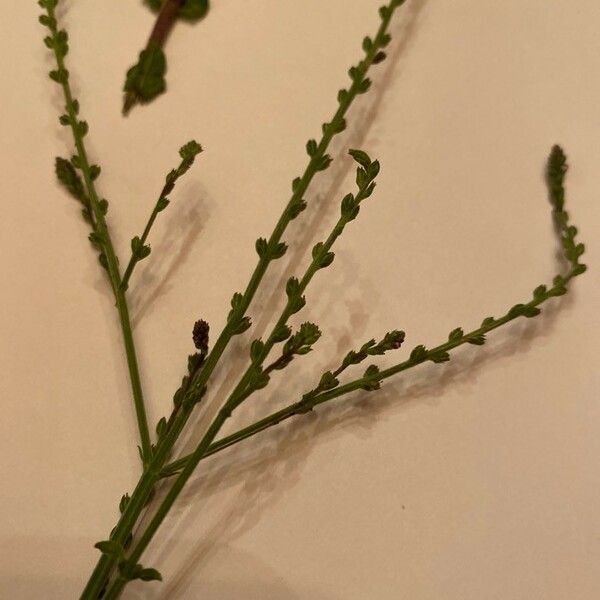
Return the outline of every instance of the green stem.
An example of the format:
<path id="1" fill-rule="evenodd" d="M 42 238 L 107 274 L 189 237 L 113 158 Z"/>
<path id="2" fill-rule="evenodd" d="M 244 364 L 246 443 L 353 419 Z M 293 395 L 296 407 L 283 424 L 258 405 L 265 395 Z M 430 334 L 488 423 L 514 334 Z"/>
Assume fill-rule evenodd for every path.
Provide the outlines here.
<path id="1" fill-rule="evenodd" d="M 127 565 L 119 574 L 108 588 L 103 600 L 113 600 L 119 597 L 130 579 L 129 568 L 135 566 L 165 518 L 201 459 L 225 422 L 229 418 L 233 405 L 226 404 L 220 411 L 205 434 L 202 440 L 190 458 L 183 471 L 172 486 L 128 558 Z"/>
<path id="2" fill-rule="evenodd" d="M 151 452 L 151 443 L 141 384 L 137 359 L 126 297 L 120 288 L 121 282 L 118 260 L 104 215 L 99 206 L 99 200 L 91 174 L 89 161 L 83 139 L 83 135 L 77 126 L 78 115 L 67 76 L 60 82 L 66 102 L 66 109 L 70 122 L 74 141 L 90 203 L 94 216 L 96 232 L 100 237 L 104 254 L 106 258 L 106 267 L 114 294 L 123 337 L 136 415 L 144 461 L 150 460 Z M 54 24 L 48 27 L 55 37 L 58 33 L 54 6 L 50 3 L 47 8 L 48 15 Z M 59 72 L 67 72 L 63 55 L 54 47 L 54 53 Z"/>
<path id="3" fill-rule="evenodd" d="M 170 201 L 167 196 L 173 191 L 178 180 L 188 171 L 195 161 L 195 157 L 202 151 L 201 147 L 194 139 L 183 146 L 180 150 L 181 161 L 178 167 L 170 172 L 166 177 L 166 181 L 160 193 L 142 234 L 138 241 L 137 239 L 132 240 L 132 254 L 121 281 L 120 288 L 125 291 L 128 287 L 130 278 L 137 263 L 150 253 L 150 247 L 145 245 L 153 225 L 159 213 L 161 212 L 169 205 Z M 139 255 L 139 251 L 147 250 L 147 253 Z M 136 250 L 135 241 L 139 242 Z"/>
<path id="4" fill-rule="evenodd" d="M 576 240 L 577 228 L 569 224 L 569 215 L 564 209 L 565 192 L 564 183 L 565 174 L 568 168 L 565 154 L 560 146 L 554 146 L 548 161 L 546 174 L 554 224 L 562 246 L 564 259 L 570 267 L 565 275 L 556 275 L 550 288 L 543 285 L 536 288 L 533 292 L 533 299 L 527 303 L 514 305 L 503 317 L 497 319 L 490 317 L 484 319 L 480 327 L 466 334 L 459 327 L 450 333 L 448 341 L 429 350 L 422 346 L 415 348 L 408 360 L 382 371 L 371 372 L 368 376 L 369 368 L 363 377 L 329 391 L 317 395 L 307 394 L 299 401 L 266 417 L 247 427 L 210 445 L 206 451 L 204 457 L 211 455 L 235 444 L 298 414 L 306 413 L 318 405 L 348 393 L 361 389 L 374 390 L 385 379 L 427 361 L 442 362 L 449 359 L 449 352 L 466 343 L 479 345 L 485 342 L 485 335 L 494 330 L 521 316 L 530 317 L 537 316 L 540 312 L 539 306 L 551 298 L 566 294 L 571 280 L 586 271 L 586 265 L 580 263 L 580 256 L 585 252 L 585 246 Z M 165 477 L 176 474 L 180 469 L 185 468 L 192 454 L 171 463 L 163 471 L 161 475 Z M 339 374 L 344 370 L 343 366 L 335 372 Z"/>
<path id="5" fill-rule="evenodd" d="M 426 355 L 417 360 L 409 359 L 387 369 L 380 371 L 375 377 L 369 378 L 362 377 L 334 389 L 317 395 L 307 400 L 301 400 L 287 406 L 242 429 L 211 444 L 205 453 L 203 459 L 217 453 L 280 423 L 292 417 L 304 414 L 311 411 L 314 407 L 352 392 L 363 389 L 366 384 L 374 380 L 380 382 L 427 361 L 443 352 L 449 352 L 465 344 L 472 343 L 468 341 L 488 333 L 523 315 L 509 316 L 508 313 L 487 326 L 483 326 L 466 334 L 459 340 L 445 342 L 427 351 Z M 161 478 L 173 476 L 180 472 L 191 458 L 193 454 L 189 454 L 167 465 L 161 472 Z M 531 307 L 537 307 L 551 297 L 530 301 L 526 306 Z M 564 278 L 566 284 L 576 275 L 572 269 Z"/>
<path id="6" fill-rule="evenodd" d="M 126 268 L 121 283 L 121 287 L 124 291 L 128 289 L 130 278 L 136 265 L 140 259 L 133 253 Z M 142 244 L 145 244 L 151 229 L 159 213 L 158 206 L 159 199 L 150 216 L 140 239 Z"/>
<path id="7" fill-rule="evenodd" d="M 175 409 L 164 437 L 159 440 L 151 460 L 147 466 L 115 528 L 111 534 L 110 539 L 123 545 L 131 533 L 153 491 L 155 484 L 160 478 L 160 473 L 171 451 L 189 418 L 198 398 L 198 392 L 192 394 L 188 392 L 183 403 Z M 96 600 L 116 564 L 116 560 L 108 554 L 102 554 L 83 591 L 80 600 Z M 225 348 L 228 341 L 224 338 L 220 338 L 215 344 L 206 359 L 200 371 L 200 376 L 195 383 L 198 389 L 203 388 Z"/>
<path id="8" fill-rule="evenodd" d="M 268 241 L 271 248 L 277 245 L 294 216 L 294 208 L 301 202 L 304 194 L 317 173 L 333 137 L 343 129 L 344 117 L 356 97 L 364 92 L 364 78 L 371 66 L 381 60 L 380 47 L 388 44 L 389 38 L 388 29 L 395 10 L 404 4 L 404 0 L 391 0 L 385 13 L 381 15 L 381 23 L 371 46 L 356 69 L 351 86 L 343 97 L 339 99 L 339 106 L 328 127 L 324 129 L 322 137 L 303 174 L 295 183 L 293 193 L 277 223 Z M 192 412 L 195 397 L 202 393 L 215 367 L 229 343 L 235 334 L 228 323 L 221 332 L 202 368 L 190 384 L 190 390 L 187 395 L 189 403 L 183 408 L 175 407 L 169 421 L 174 421 L 181 432 Z M 80 600 L 96 600 L 116 561 L 104 553 L 99 560 L 82 595 Z M 259 261 L 242 296 L 239 308 L 239 318 L 243 317 L 247 311 L 266 272 L 272 258 L 265 255 Z M 122 544 L 130 533 L 145 504 L 145 502 L 130 502 L 111 538 Z M 155 455 L 148 468 L 160 471 L 179 434 L 171 435 L 173 429 L 169 428 L 169 435 L 158 443 Z M 144 493 L 147 499 L 152 491 L 147 490 L 141 481 L 131 497 Z M 144 473 L 142 479 L 150 477 Z"/>
<path id="9" fill-rule="evenodd" d="M 314 177 L 319 170 L 319 166 L 334 136 L 341 130 L 337 127 L 344 122 L 344 118 L 354 99 L 361 94 L 361 83 L 378 54 L 378 48 L 386 37 L 389 26 L 394 10 L 403 4 L 404 0 L 391 0 L 389 10 L 383 17 L 372 47 L 366 54 L 365 59 L 360 63 L 352 85 L 345 96 L 340 100 L 338 108 L 329 126 L 325 130 L 315 152 L 312 156 L 302 176 L 296 182 L 293 193 L 277 223 L 268 241 L 270 247 L 277 246 L 289 224 L 294 218 L 294 207 L 300 203 Z M 243 294 L 239 309 L 242 316 L 246 313 L 266 272 L 269 265 L 273 259 L 266 253 L 259 261 Z M 218 338 L 217 345 L 223 340 L 228 341 L 234 336 L 226 326 Z M 205 373 L 206 367 L 201 373 Z"/>
<path id="10" fill-rule="evenodd" d="M 181 472 L 127 559 L 127 565 L 109 587 L 104 600 L 118 597 L 131 577 L 130 569 L 134 567 L 157 531 L 198 464 L 206 454 L 218 433 L 232 413 L 254 390 L 251 382 L 256 372 L 261 370 L 262 365 L 277 341 L 276 334 L 298 310 L 298 301 L 318 271 L 324 267 L 323 259 L 328 255 L 335 242 L 343 232 L 347 224 L 357 216 L 360 203 L 372 194 L 374 187 L 373 179 L 379 171 L 379 163 L 372 163 L 373 170 L 358 169 L 360 174 L 364 173 L 364 179 L 360 178 L 359 191 L 355 198 L 347 196 L 345 200 L 353 200 L 349 205 L 343 203 L 340 217 L 323 244 L 315 247 L 318 251 L 313 251 L 313 258 L 293 293 L 288 293 L 288 301 L 257 356 L 252 361 L 195 450 L 190 456 Z M 160 478 L 163 473 L 157 473 Z"/>

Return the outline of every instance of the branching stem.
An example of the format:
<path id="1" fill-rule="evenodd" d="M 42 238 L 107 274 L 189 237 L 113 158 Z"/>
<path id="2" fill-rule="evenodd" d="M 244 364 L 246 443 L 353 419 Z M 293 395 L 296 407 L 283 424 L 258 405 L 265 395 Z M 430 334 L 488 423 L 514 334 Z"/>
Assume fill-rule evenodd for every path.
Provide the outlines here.
<path id="1" fill-rule="evenodd" d="M 359 65 L 351 70 L 352 86 L 338 97 L 339 105 L 330 123 L 325 127 L 320 141 L 315 147 L 303 175 L 294 181 L 293 193 L 268 240 L 269 247 L 277 246 L 291 221 L 297 216 L 298 207 L 304 205 L 303 197 L 314 177 L 323 167 L 327 150 L 334 136 L 343 130 L 345 125 L 344 117 L 355 99 L 369 89 L 366 75 L 372 65 L 380 62 L 385 56 L 380 49 L 390 42 L 388 29 L 395 10 L 403 5 L 406 0 L 391 0 L 380 12 L 381 22 L 375 37 Z M 227 346 L 236 333 L 229 322 L 218 337 L 200 370 L 191 382 L 183 405 L 175 407 L 169 420 L 170 425 L 167 434 L 158 443 L 154 456 L 133 493 L 130 501 L 111 535 L 111 539 L 122 545 L 130 534 L 152 492 L 155 483 L 160 479 L 162 470 L 173 447 L 190 416 L 196 403 L 205 391 L 208 381 Z M 82 594 L 81 600 L 96 600 L 116 563 L 115 557 L 103 554 L 99 560 Z M 265 254 L 260 259 L 238 304 L 237 316 L 240 320 L 244 317 L 273 258 Z"/>
<path id="2" fill-rule="evenodd" d="M 475 339 L 492 331 L 518 318 L 523 315 L 511 316 L 507 314 L 486 326 L 480 327 L 466 334 L 460 339 L 443 343 L 427 351 L 427 353 L 418 359 L 409 359 L 382 371 L 374 377 L 368 380 L 364 377 L 359 378 L 340 386 L 333 390 L 319 394 L 307 401 L 302 399 L 279 410 L 242 429 L 211 444 L 203 456 L 202 460 L 272 427 L 290 418 L 308 413 L 316 406 L 364 388 L 365 384 L 375 379 L 380 382 L 409 369 L 415 367 L 428 361 L 444 352 L 449 352 L 461 346 L 471 343 L 469 340 Z M 161 472 L 161 478 L 173 476 L 181 472 L 193 455 L 189 454 L 167 465 Z M 533 300 L 526 305 L 530 307 L 537 307 L 550 297 L 538 300 Z M 572 269 L 564 278 L 566 283 L 575 276 Z"/>
<path id="3" fill-rule="evenodd" d="M 95 230 L 102 242 L 103 253 L 106 258 L 106 268 L 114 294 L 123 337 L 142 451 L 144 461 L 149 460 L 151 453 L 151 443 L 135 347 L 126 297 L 121 288 L 121 279 L 118 261 L 104 214 L 100 207 L 99 199 L 94 183 L 84 141 L 84 133 L 78 120 L 78 107 L 73 96 L 64 59 L 66 52 L 61 52 L 58 43 L 53 48 L 59 73 L 65 74 L 60 81 L 65 100 L 65 109 L 68 116 L 81 171 L 94 218 Z M 49 27 L 54 39 L 58 34 L 54 4 L 48 3 L 47 10 L 50 21 Z"/>

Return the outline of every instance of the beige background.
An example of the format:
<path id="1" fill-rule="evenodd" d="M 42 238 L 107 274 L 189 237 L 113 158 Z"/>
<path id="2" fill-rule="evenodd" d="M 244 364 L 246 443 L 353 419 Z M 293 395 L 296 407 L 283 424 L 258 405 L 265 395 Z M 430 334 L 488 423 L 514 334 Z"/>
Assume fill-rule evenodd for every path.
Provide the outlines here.
<path id="1" fill-rule="evenodd" d="M 570 154 L 569 209 L 589 250 L 586 261 L 592 267 L 564 300 L 553 301 L 542 317 L 497 331 L 487 347 L 459 350 L 450 364 L 418 368 L 368 398 L 360 394 L 208 460 L 143 562 L 161 569 L 167 583 L 131 587 L 126 598 L 243 600 L 589 600 L 600 597 L 600 410 L 598 401 L 600 212 L 600 8 L 593 0 L 409 1 L 395 22 L 391 60 L 378 69 L 374 91 L 353 107 L 349 131 L 336 142 L 337 166 L 316 179 L 303 225 L 296 222 L 285 239 L 303 251 L 331 226 L 340 196 L 352 188 L 351 164 L 342 152 L 360 145 L 383 162 L 378 191 L 338 245 L 335 268 L 314 282 L 303 317 L 316 320 L 326 332 L 315 353 L 298 362 L 234 418 L 238 426 L 294 398 L 351 346 L 396 327 L 407 330 L 407 347 L 386 363 L 399 360 L 417 343 L 436 345 L 458 324 L 468 328 L 528 297 L 534 286 L 550 280 L 558 265 L 542 173 L 549 147 L 559 140 Z M 130 295 L 151 422 L 167 413 L 191 343 L 193 320 L 204 316 L 218 332 L 232 292 L 243 287 L 255 263 L 253 240 L 269 232 L 305 163 L 304 144 L 334 112 L 336 91 L 347 82 L 346 69 L 359 58 L 361 37 L 377 28 L 376 1 L 217 0 L 209 18 L 197 27 L 179 26 L 169 44 L 169 94 L 123 121 L 119 113 L 121 79 L 151 27 L 151 15 L 133 0 L 63 1 L 72 46 L 69 68 L 91 130 L 89 148 L 104 170 L 98 186 L 111 202 L 109 218 L 123 260 L 183 142 L 194 136 L 207 148 L 151 234 L 154 254 L 137 270 Z M 62 100 L 45 74 L 49 67 L 34 2 L 14 2 L 0 24 L 2 177 L 0 361 L 2 365 L 0 597 L 13 600 L 75 598 L 98 555 L 91 544 L 108 536 L 122 492 L 130 491 L 138 476 L 136 433 L 120 339 L 110 295 L 73 202 L 55 185 L 51 157 L 70 154 L 70 139 L 56 123 Z M 259 334 L 269 324 L 265 312 L 281 306 L 280 279 L 304 265 L 291 255 L 270 271 L 265 289 L 251 309 Z M 237 346 L 220 372 L 212 402 L 222 397 L 245 356 Z"/>

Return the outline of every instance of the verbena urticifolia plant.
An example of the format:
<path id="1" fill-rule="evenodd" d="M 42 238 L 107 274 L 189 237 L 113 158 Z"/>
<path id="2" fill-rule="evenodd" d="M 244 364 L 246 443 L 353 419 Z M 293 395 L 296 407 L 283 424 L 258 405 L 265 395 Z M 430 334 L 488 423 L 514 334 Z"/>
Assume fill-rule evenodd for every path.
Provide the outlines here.
<path id="1" fill-rule="evenodd" d="M 56 174 L 61 184 L 77 200 L 90 231 L 88 236 L 111 287 L 120 321 L 138 427 L 142 471 L 134 491 L 123 495 L 119 503 L 120 516 L 114 528 L 96 546 L 101 555 L 80 597 L 87 600 L 118 598 L 130 580 L 161 580 L 158 570 L 141 564 L 144 552 L 201 460 L 292 417 L 312 411 L 319 405 L 358 390 L 376 391 L 386 379 L 426 362 L 445 363 L 453 351 L 464 344 L 483 345 L 489 333 L 516 319 L 536 317 L 547 300 L 565 294 L 572 279 L 587 269 L 580 261 L 584 246 L 576 240 L 577 231 L 566 212 L 564 182 L 567 165 L 563 150 L 556 145 L 550 153 L 546 173 L 553 218 L 564 256 L 564 269 L 550 284 L 537 286 L 528 299 L 511 307 L 500 317 L 486 317 L 473 329 L 454 328 L 443 341 L 432 345 L 417 344 L 392 367 L 381 369 L 375 357 L 402 349 L 405 332 L 394 329 L 379 340 L 356 341 L 356 346 L 339 359 L 337 368 L 325 371 L 301 396 L 284 408 L 225 437 L 217 437 L 232 413 L 254 394 L 269 385 L 272 372 L 289 368 L 291 363 L 311 351 L 322 334 L 318 325 L 307 321 L 293 331 L 288 320 L 305 307 L 305 291 L 321 270 L 332 266 L 336 242 L 374 192 L 381 165 L 362 150 L 348 150 L 356 164 L 356 188 L 341 199 L 338 219 L 325 239 L 314 245 L 307 269 L 288 280 L 281 293 L 288 300 L 266 337 L 249 342 L 247 367 L 207 428 L 197 434 L 197 447 L 187 456 L 173 456 L 175 444 L 187 427 L 190 417 L 208 393 L 212 374 L 233 338 L 249 330 L 253 324 L 247 312 L 270 264 L 286 254 L 289 246 L 282 239 L 288 227 L 306 208 L 305 194 L 316 175 L 330 166 L 332 159 L 327 152 L 333 138 L 346 128 L 345 116 L 352 103 L 370 88 L 370 68 L 386 59 L 391 19 L 406 0 L 391 0 L 379 9 L 380 24 L 376 33 L 362 41 L 363 58 L 349 70 L 350 85 L 338 92 L 336 113 L 322 125 L 321 137 L 306 142 L 307 164 L 302 174 L 293 180 L 291 194 L 269 236 L 256 239 L 257 264 L 244 290 L 233 294 L 225 326 L 209 345 L 209 324 L 199 319 L 193 327 L 192 338 L 196 351 L 187 358 L 185 375 L 174 395 L 172 412 L 159 420 L 151 433 L 147 420 L 128 308 L 128 286 L 138 263 L 150 255 L 149 239 L 154 221 L 168 206 L 177 180 L 187 172 L 203 148 L 194 140 L 181 147 L 179 164 L 167 174 L 144 230 L 131 240 L 131 255 L 120 263 L 114 249 L 107 220 L 109 206 L 96 187 L 101 168 L 91 161 L 86 150 L 87 122 L 81 118 L 79 102 L 73 95 L 65 62 L 69 50 L 67 33 L 58 26 L 55 10 L 59 0 L 38 0 L 44 11 L 39 21 L 47 28 L 46 46 L 53 52 L 57 66 L 49 75 L 62 89 L 66 106 L 59 123 L 71 130 L 75 150 L 72 158 L 56 158 Z M 157 507 L 149 503 L 159 482 L 167 492 Z M 149 519 L 140 525 L 140 515 L 148 507 Z"/>

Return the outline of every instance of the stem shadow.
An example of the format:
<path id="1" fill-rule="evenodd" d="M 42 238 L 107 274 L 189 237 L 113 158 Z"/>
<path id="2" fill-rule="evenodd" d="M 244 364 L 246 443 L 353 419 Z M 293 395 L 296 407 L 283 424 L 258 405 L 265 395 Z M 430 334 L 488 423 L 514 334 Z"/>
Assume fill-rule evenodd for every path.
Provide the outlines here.
<path id="1" fill-rule="evenodd" d="M 277 310 L 285 299 L 284 289 L 288 278 L 299 273 L 301 264 L 316 236 L 324 229 L 322 224 L 330 222 L 339 209 L 342 186 L 356 165 L 347 155 L 347 149 L 366 146 L 375 120 L 383 105 L 387 91 L 393 79 L 397 77 L 407 53 L 416 36 L 421 15 L 428 0 L 414 0 L 407 6 L 402 20 L 396 21 L 392 31 L 393 39 L 398 41 L 391 48 L 387 59 L 378 72 L 374 72 L 372 88 L 365 100 L 367 105 L 362 107 L 355 105 L 350 109 L 346 134 L 334 138 L 329 152 L 335 159 L 325 175 L 317 178 L 313 184 L 315 191 L 307 195 L 308 207 L 287 241 L 294 254 L 279 274 L 273 269 L 257 292 L 254 303 L 261 316 L 257 319 L 252 334 L 254 339 L 264 336 Z M 326 322 L 328 314 L 340 312 L 339 290 L 356 289 L 361 291 L 360 297 L 344 301 L 349 314 L 348 327 L 331 330 L 330 335 L 337 340 L 338 351 L 347 351 L 351 342 L 363 334 L 378 297 L 373 287 L 366 279 L 356 280 L 357 269 L 345 269 L 345 275 L 334 269 L 329 276 L 327 292 L 308 299 L 312 311 L 318 312 L 320 322 Z M 226 372 L 216 370 L 212 379 L 220 379 L 222 383 L 204 407 L 201 415 L 195 417 L 187 431 L 197 431 L 210 422 L 232 389 L 231 382 L 237 381 L 247 363 L 247 345 L 238 340 L 228 351 Z M 184 452 L 193 450 L 197 436 L 188 433 L 181 446 Z M 353 260 L 351 254 L 337 251 L 337 256 L 348 262 Z M 369 308 L 365 305 L 363 298 L 369 298 Z"/>
<path id="2" fill-rule="evenodd" d="M 163 538 L 160 550 L 154 551 L 152 559 L 160 564 L 171 554 L 181 555 L 184 533 L 193 529 L 197 516 L 195 505 L 199 502 L 206 504 L 225 492 L 235 490 L 235 496 L 229 498 L 227 506 L 201 539 L 193 546 L 163 589 L 157 592 L 156 599 L 177 598 L 190 586 L 201 571 L 201 565 L 211 561 L 220 548 L 232 543 L 259 523 L 265 513 L 286 495 L 301 480 L 303 467 L 315 447 L 351 433 L 362 438 L 368 438 L 376 424 L 393 418 L 402 428 L 402 421 L 397 418 L 400 413 L 423 404 L 435 406 L 450 387 L 467 390 L 474 387 L 482 370 L 491 364 L 528 352 L 533 342 L 552 335 L 558 314 L 573 304 L 574 296 L 570 294 L 553 302 L 537 319 L 517 321 L 510 325 L 484 348 L 463 348 L 448 364 L 438 365 L 428 363 L 404 375 L 400 382 L 386 385 L 378 393 L 358 392 L 346 400 L 319 407 L 310 414 L 295 418 L 228 449 L 226 455 L 215 461 L 213 456 L 204 462 L 202 475 L 190 483 L 182 495 L 180 504 L 171 512 L 171 527 L 168 535 Z M 278 390 L 275 394 L 287 404 L 291 399 Z"/>
<path id="3" fill-rule="evenodd" d="M 160 228 L 162 232 L 152 244 L 153 251 L 148 260 L 140 263 L 136 268 L 135 277 L 136 282 L 130 293 L 132 308 L 132 325 L 134 329 L 150 311 L 158 299 L 167 295 L 172 289 L 172 282 L 176 274 L 189 260 L 191 252 L 209 217 L 205 190 L 197 184 L 193 184 L 187 191 L 187 198 L 177 198 L 166 224 Z M 143 295 L 138 292 L 144 290 Z"/>

